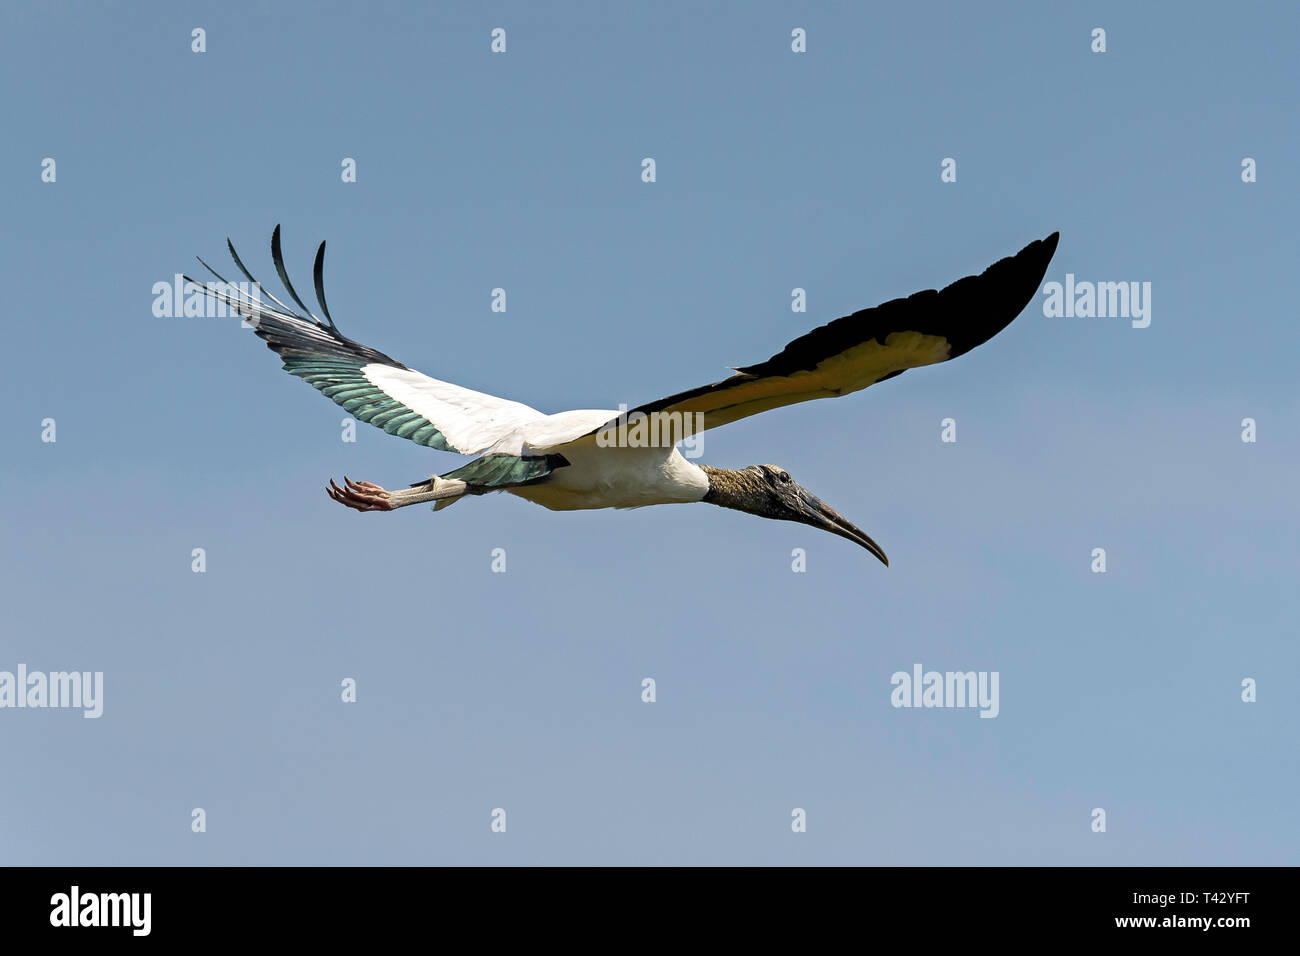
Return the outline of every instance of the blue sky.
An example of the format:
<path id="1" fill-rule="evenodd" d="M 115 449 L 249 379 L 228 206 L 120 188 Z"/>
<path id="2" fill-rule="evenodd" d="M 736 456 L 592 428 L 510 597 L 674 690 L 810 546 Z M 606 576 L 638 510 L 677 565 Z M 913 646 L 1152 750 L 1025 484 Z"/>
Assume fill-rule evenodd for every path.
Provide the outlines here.
<path id="1" fill-rule="evenodd" d="M 1297 437 L 1297 8 L 1288 4 L 877 5 L 873 4 L 27 4 L 5 5 L 0 53 L 6 96 L 0 250 L 7 265 L 0 575 L 0 669 L 103 671 L 105 713 L 0 708 L 0 859 L 17 864 L 416 864 L 431 863 L 1296 864 Z M 774 461 L 882 543 L 891 568 L 835 536 L 700 505 L 558 515 L 506 495 L 379 516 L 346 512 L 322 493 L 330 476 L 399 486 L 463 462 L 359 425 L 355 444 L 340 441 L 342 411 L 284 372 L 261 343 L 231 320 L 154 318 L 151 289 L 202 256 L 223 272 L 225 236 L 272 289 L 267 240 L 277 221 L 301 292 L 323 237 L 330 307 L 343 332 L 430 374 L 554 411 L 645 402 L 763 359 L 815 324 L 971 273 L 1059 228 L 1063 239 L 1046 279 L 1151 282 L 1152 321 L 1044 318 L 1040 297 L 996 340 L 953 363 L 915 371 L 849 398 L 790 407 L 707 433 L 703 461 L 722 467 Z M 913 667 L 1000 673 L 1000 714 L 890 706 L 890 675 Z M 807 289 L 808 313 L 791 313 L 792 288 Z M 492 28 L 507 30 L 507 53 L 489 52 Z M 1092 28 L 1107 30 L 1107 53 L 1090 52 Z M 489 310 L 494 287 L 507 289 L 507 313 Z M 957 160 L 957 182 L 939 182 L 944 157 Z M 945 417 L 957 420 L 957 443 L 939 441 Z M 807 53 L 790 51 L 793 28 L 807 30 Z M 341 182 L 342 158 L 357 160 L 357 182 Z M 640 181 L 642 158 L 656 159 L 657 182 Z M 1095 547 L 1107 549 L 1107 573 L 1090 571 Z M 1241 182 L 1243 157 L 1256 160 L 1258 182 Z M 794 807 L 807 811 L 807 833 L 790 831 Z"/>

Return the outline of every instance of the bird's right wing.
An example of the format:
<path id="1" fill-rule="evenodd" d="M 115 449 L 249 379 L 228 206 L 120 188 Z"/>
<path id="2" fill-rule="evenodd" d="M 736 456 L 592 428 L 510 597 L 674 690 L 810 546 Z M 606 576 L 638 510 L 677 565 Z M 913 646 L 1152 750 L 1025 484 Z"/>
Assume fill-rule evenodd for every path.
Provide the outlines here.
<path id="1" fill-rule="evenodd" d="M 258 334 L 282 359 L 284 369 L 306 381 L 358 419 L 376 426 L 389 433 L 437 449 L 473 455 L 516 433 L 523 425 L 546 416 L 529 406 L 431 378 L 379 352 L 347 338 L 337 330 L 326 306 L 323 285 L 324 241 L 319 247 L 314 264 L 314 282 L 324 321 L 312 314 L 293 289 L 284 266 L 277 224 L 271 242 L 273 263 L 290 298 L 307 314 L 299 313 L 259 287 L 227 240 L 234 262 L 251 284 L 232 285 L 199 259 L 220 282 L 204 284 L 185 276 L 212 297 L 226 303 L 248 320 Z"/>
<path id="2" fill-rule="evenodd" d="M 672 441 L 778 407 L 816 399 L 845 395 L 915 368 L 952 359 L 985 342 L 1011 322 L 1033 298 L 1057 246 L 1059 234 L 1031 242 L 1017 254 L 998 261 L 981 274 L 957 280 L 940 291 L 926 290 L 839 318 L 788 343 L 783 350 L 762 363 L 737 369 L 737 375 L 640 406 L 598 427 L 591 435 L 611 435 L 635 416 L 671 416 Z"/>

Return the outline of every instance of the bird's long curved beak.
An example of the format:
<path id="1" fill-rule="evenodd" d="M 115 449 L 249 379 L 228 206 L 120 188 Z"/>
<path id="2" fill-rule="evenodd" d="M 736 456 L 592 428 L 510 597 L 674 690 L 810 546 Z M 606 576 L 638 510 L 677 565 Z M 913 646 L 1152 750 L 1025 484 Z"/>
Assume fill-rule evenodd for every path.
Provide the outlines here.
<path id="1" fill-rule="evenodd" d="M 890 565 L 888 559 L 882 548 L 869 536 L 815 496 L 805 493 L 803 504 L 808 516 L 807 523 L 850 540 L 865 548 L 878 558 L 886 566 Z"/>

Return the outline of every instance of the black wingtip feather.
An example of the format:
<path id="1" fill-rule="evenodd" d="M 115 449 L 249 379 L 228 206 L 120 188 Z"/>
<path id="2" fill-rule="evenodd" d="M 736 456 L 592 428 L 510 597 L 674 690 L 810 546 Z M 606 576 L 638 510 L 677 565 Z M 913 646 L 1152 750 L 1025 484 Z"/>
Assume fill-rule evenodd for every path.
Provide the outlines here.
<path id="1" fill-rule="evenodd" d="M 260 285 L 247 269 L 240 258 L 229 236 L 227 240 L 228 249 L 232 259 L 243 275 L 252 283 L 256 285 Z"/>
<path id="2" fill-rule="evenodd" d="M 740 372 L 762 377 L 789 375 L 801 370 L 814 370 L 822 361 L 871 338 L 883 343 L 890 332 L 914 331 L 946 338 L 950 345 L 949 358 L 957 357 L 987 341 L 1008 325 L 1030 304 L 1057 248 L 1059 231 L 1044 238 L 1034 240 L 1015 254 L 992 264 L 983 273 L 960 278 L 941 290 L 927 290 L 845 316 L 791 341 L 783 350 L 760 364 L 739 368 Z"/>
<path id="3" fill-rule="evenodd" d="M 324 316 L 331 328 L 336 328 L 327 306 L 324 289 L 323 278 L 323 264 L 326 242 L 322 240 L 316 255 L 313 270 L 313 276 L 316 295 Z"/>
<path id="4" fill-rule="evenodd" d="M 229 285 L 230 283 L 207 263 L 202 257 L 196 256 L 195 258 L 216 278 L 223 283 Z"/>
<path id="5" fill-rule="evenodd" d="M 273 262 L 279 277 L 286 290 L 295 303 L 310 317 L 315 318 L 311 311 L 297 294 L 290 281 L 284 264 L 280 241 L 281 227 L 278 223 L 274 228 L 271 243 L 271 247 Z"/>

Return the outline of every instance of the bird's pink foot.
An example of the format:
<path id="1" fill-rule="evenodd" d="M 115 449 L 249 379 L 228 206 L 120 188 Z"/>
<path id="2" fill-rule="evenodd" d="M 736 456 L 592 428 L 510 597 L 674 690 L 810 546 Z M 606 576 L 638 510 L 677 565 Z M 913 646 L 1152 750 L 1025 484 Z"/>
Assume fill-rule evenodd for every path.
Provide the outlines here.
<path id="1" fill-rule="evenodd" d="M 389 492 L 382 487 L 366 481 L 354 482 L 344 476 L 345 487 L 340 487 L 331 479 L 327 492 L 332 499 L 358 511 L 393 511 L 396 506 L 391 500 Z"/>

